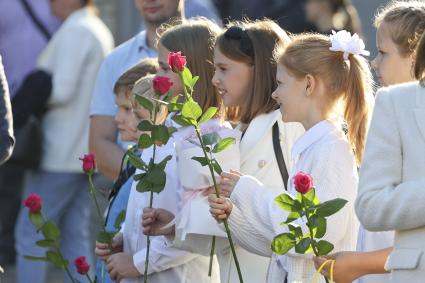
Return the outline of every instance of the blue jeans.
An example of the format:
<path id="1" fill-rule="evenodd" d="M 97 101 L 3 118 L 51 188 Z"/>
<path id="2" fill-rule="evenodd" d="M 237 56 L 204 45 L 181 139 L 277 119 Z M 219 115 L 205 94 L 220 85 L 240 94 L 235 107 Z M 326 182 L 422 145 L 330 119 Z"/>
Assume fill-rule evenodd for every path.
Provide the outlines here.
<path id="1" fill-rule="evenodd" d="M 28 178 L 24 191 L 23 198 L 27 198 L 32 192 L 42 197 L 42 212 L 45 218 L 54 222 L 58 225 L 61 231 L 60 242 L 60 248 L 63 255 L 69 262 L 68 268 L 71 272 L 73 277 L 82 282 L 88 282 L 85 276 L 78 274 L 73 264 L 74 259 L 79 256 L 85 256 L 89 265 L 92 261 L 92 256 L 90 242 L 90 233 L 89 229 L 90 221 L 90 196 L 88 190 L 88 177 L 81 173 L 62 173 L 42 171 L 37 171 Z M 39 247 L 34 243 L 43 238 L 42 234 L 37 232 L 33 225 L 30 222 L 28 215 L 28 209 L 22 206 L 18 220 L 16 230 L 17 274 L 17 283 L 46 283 L 47 262 L 31 261 L 24 258 L 25 255 L 39 256 L 44 256 L 47 248 Z M 65 282 L 71 282 L 68 278 L 64 272 Z"/>
<path id="2" fill-rule="evenodd" d="M 109 208 L 109 214 L 106 225 L 106 230 L 110 232 L 116 231 L 115 226 L 114 228 L 115 221 L 118 215 L 122 210 L 126 210 L 130 192 L 133 180 L 132 176 L 124 184 L 120 189 L 114 200 Z M 110 278 L 106 268 L 106 263 L 97 258 L 96 267 L 96 274 L 97 282 L 102 283 L 114 283 L 114 281 Z M 102 263 L 103 265 L 103 280 L 102 282 Z"/>

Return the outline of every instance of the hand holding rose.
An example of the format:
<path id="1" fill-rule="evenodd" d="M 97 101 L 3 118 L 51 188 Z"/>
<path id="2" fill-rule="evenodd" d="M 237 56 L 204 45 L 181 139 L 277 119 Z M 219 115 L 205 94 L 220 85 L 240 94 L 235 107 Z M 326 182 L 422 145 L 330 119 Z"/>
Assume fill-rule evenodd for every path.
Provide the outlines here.
<path id="1" fill-rule="evenodd" d="M 230 214 L 232 210 L 233 206 L 233 205 L 229 199 L 222 197 L 223 196 L 218 197 L 214 194 L 210 194 L 208 198 L 208 199 L 210 206 L 210 212 L 215 219 L 216 217 L 216 220 L 221 221 L 227 218 Z"/>
<path id="2" fill-rule="evenodd" d="M 157 208 L 158 209 L 152 208 L 144 208 L 142 216 L 142 221 L 141 223 L 144 228 L 143 233 L 150 236 L 166 235 L 174 235 L 175 231 L 175 225 L 171 225 L 170 227 L 165 227 L 175 218 L 174 214 L 165 209 Z"/>
<path id="3" fill-rule="evenodd" d="M 123 233 L 119 233 L 113 238 L 112 242 L 111 247 L 112 245 L 112 250 L 110 250 L 109 244 L 105 243 L 101 243 L 96 241 L 96 245 L 95 252 L 96 256 L 100 257 L 102 260 L 107 261 L 109 257 L 113 254 L 118 253 L 123 251 Z"/>

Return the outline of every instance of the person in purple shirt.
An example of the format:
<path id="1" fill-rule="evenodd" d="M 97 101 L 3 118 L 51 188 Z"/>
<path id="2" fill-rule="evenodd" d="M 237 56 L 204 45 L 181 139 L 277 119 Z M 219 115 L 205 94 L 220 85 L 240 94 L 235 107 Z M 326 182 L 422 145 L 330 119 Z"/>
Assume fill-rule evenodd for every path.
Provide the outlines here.
<path id="1" fill-rule="evenodd" d="M 46 45 L 51 35 L 57 30 L 60 25 L 60 21 L 51 14 L 48 0 L 0 0 L 0 54 L 2 54 L 3 63 L 9 85 L 11 99 L 16 94 L 24 79 L 30 72 L 34 70 L 38 56 Z M 14 228 L 17 215 L 20 206 L 23 183 L 25 171 L 23 167 L 13 163 L 13 159 L 1 166 L 0 173 L 0 266 L 14 262 L 15 253 L 14 248 Z"/>

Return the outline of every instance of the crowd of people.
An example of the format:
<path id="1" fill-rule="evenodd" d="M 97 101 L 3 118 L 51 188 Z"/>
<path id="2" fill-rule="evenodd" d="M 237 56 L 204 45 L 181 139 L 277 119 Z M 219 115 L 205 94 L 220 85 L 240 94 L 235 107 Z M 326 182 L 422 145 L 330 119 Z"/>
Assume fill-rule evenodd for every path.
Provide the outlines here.
<path id="1" fill-rule="evenodd" d="M 15 203 L 34 193 L 43 199 L 43 214 L 60 227 L 60 248 L 65 258 L 73 259 L 84 255 L 92 263 L 97 282 L 142 282 L 146 269 L 148 282 L 240 282 L 222 222 L 228 220 L 244 282 L 313 282 L 316 270 L 338 282 L 422 282 L 425 275 L 424 243 L 425 224 L 420 217 L 424 200 L 425 170 L 425 2 L 393 0 L 377 11 L 375 19 L 377 56 L 369 61 L 356 10 L 348 0 L 271 1 L 267 12 L 271 19 L 226 20 L 224 25 L 203 17 L 186 18 L 184 0 L 136 0 L 135 4 L 143 17 L 144 30 L 114 49 L 113 37 L 99 17 L 94 0 L 54 0 L 49 3 L 55 18 L 40 20 L 24 0 L 29 20 L 39 34 L 39 56 L 32 52 L 25 78 L 14 77 L 9 87 L 2 67 L 0 71 L 1 157 L 0 183 L 11 212 L 0 222 L 0 233 L 15 229 L 17 282 L 45 283 L 48 264 L 28 260 L 25 255 L 42 256 L 46 248 L 34 244 L 43 237 L 32 225 L 26 208 Z M 185 56 L 187 69 L 200 78 L 193 90 L 193 98 L 205 112 L 210 106 L 218 109 L 213 119 L 200 125 L 202 131 L 225 131 L 237 139 L 231 148 L 219 157 L 224 172 L 217 176 L 221 195 L 216 195 L 209 177 L 202 177 L 202 168 L 191 162 L 194 131 L 190 126 L 179 126 L 164 106 L 155 116 L 138 103 L 137 95 L 154 102 L 153 80 L 165 76 L 171 83 L 170 96 L 182 96 L 185 90 L 180 77 L 169 64 L 169 52 L 180 52 Z M 326 256 L 301 255 L 292 248 L 285 256 L 272 253 L 271 244 L 275 236 L 289 231 L 281 223 L 288 215 L 273 200 L 284 191 L 296 195 L 293 178 L 300 170 L 313 176 L 317 196 L 322 202 L 340 197 L 348 201 L 344 208 L 327 220 L 324 239 L 334 244 L 333 252 Z M 148 164 L 153 155 L 152 148 L 138 149 L 139 123 L 145 120 L 177 128 L 167 144 L 155 148 L 154 161 L 171 156 L 165 168 L 166 180 L 164 190 L 151 199 L 150 193 L 137 190 L 142 169 L 136 169 L 127 158 L 126 150 L 131 150 Z M 87 191 L 88 183 L 78 158 L 88 152 L 95 153 L 98 172 L 113 181 L 105 214 L 105 230 L 116 233 L 111 246 L 102 242 L 90 243 L 90 196 Z M 217 1 L 216 5 L 222 16 L 236 18 L 235 3 Z M 1 236 L 1 252 L 13 249 L 13 239 Z M 285 9 L 292 12 L 290 23 L 275 13 Z M 211 237 L 216 237 L 214 262 L 210 263 Z M 72 276 L 82 282 L 88 279 L 72 268 Z M 124 210 L 126 216 L 117 232 L 116 220 Z M 306 230 L 306 222 L 301 217 L 293 222 Z M 13 181 L 17 187 L 23 186 L 22 194 L 11 191 Z M 254 14 L 257 8 L 254 0 L 246 12 Z M 13 229 L 14 214 L 19 208 L 21 212 Z M 24 181 L 24 168 L 31 168 Z"/>

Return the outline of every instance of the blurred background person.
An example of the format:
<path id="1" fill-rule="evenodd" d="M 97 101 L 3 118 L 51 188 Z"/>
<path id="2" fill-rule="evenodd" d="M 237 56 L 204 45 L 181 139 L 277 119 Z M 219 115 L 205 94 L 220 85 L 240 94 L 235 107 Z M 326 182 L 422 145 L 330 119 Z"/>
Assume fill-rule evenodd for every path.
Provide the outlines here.
<path id="1" fill-rule="evenodd" d="M 351 0 L 306 0 L 305 9 L 306 20 L 315 26 L 316 31 L 326 34 L 331 34 L 332 30 L 338 31 L 341 30 L 346 30 L 352 33 L 362 34 L 360 21 L 357 10 L 351 2 Z"/>
<path id="2" fill-rule="evenodd" d="M 52 34 L 57 30 L 60 25 L 61 21 L 51 13 L 48 0 L 2 0 L 0 3 L 0 53 L 3 57 L 4 70 L 8 80 L 11 99 L 15 96 L 22 83 L 27 75 L 35 69 L 37 57 L 46 45 Z M 6 265 L 15 262 L 14 237 L 15 224 L 20 205 L 25 173 L 27 168 L 19 162 L 12 156 L 10 160 L 0 168 L 0 265 Z"/>
<path id="3" fill-rule="evenodd" d="M 40 55 L 37 67 L 52 75 L 52 91 L 47 104 L 48 109 L 42 119 L 43 151 L 40 168 L 29 176 L 24 192 L 24 198 L 33 192 L 43 198 L 43 215 L 54 222 L 61 228 L 61 251 L 70 262 L 78 256 L 86 256 L 91 263 L 90 235 L 90 198 L 87 191 L 87 178 L 81 168 L 81 162 L 77 159 L 88 151 L 88 119 L 91 97 L 97 72 L 104 58 L 113 48 L 112 34 L 98 17 L 95 5 L 92 0 L 51 0 L 50 4 L 53 13 L 64 22 Z M 19 215 L 16 231 L 17 271 L 17 283 L 45 283 L 47 262 L 35 262 L 24 259 L 24 255 L 44 256 L 45 249 L 34 245 L 41 237 L 30 223 L 27 212 L 24 208 Z M 71 268 L 74 278 L 85 282 L 83 277 Z"/>

